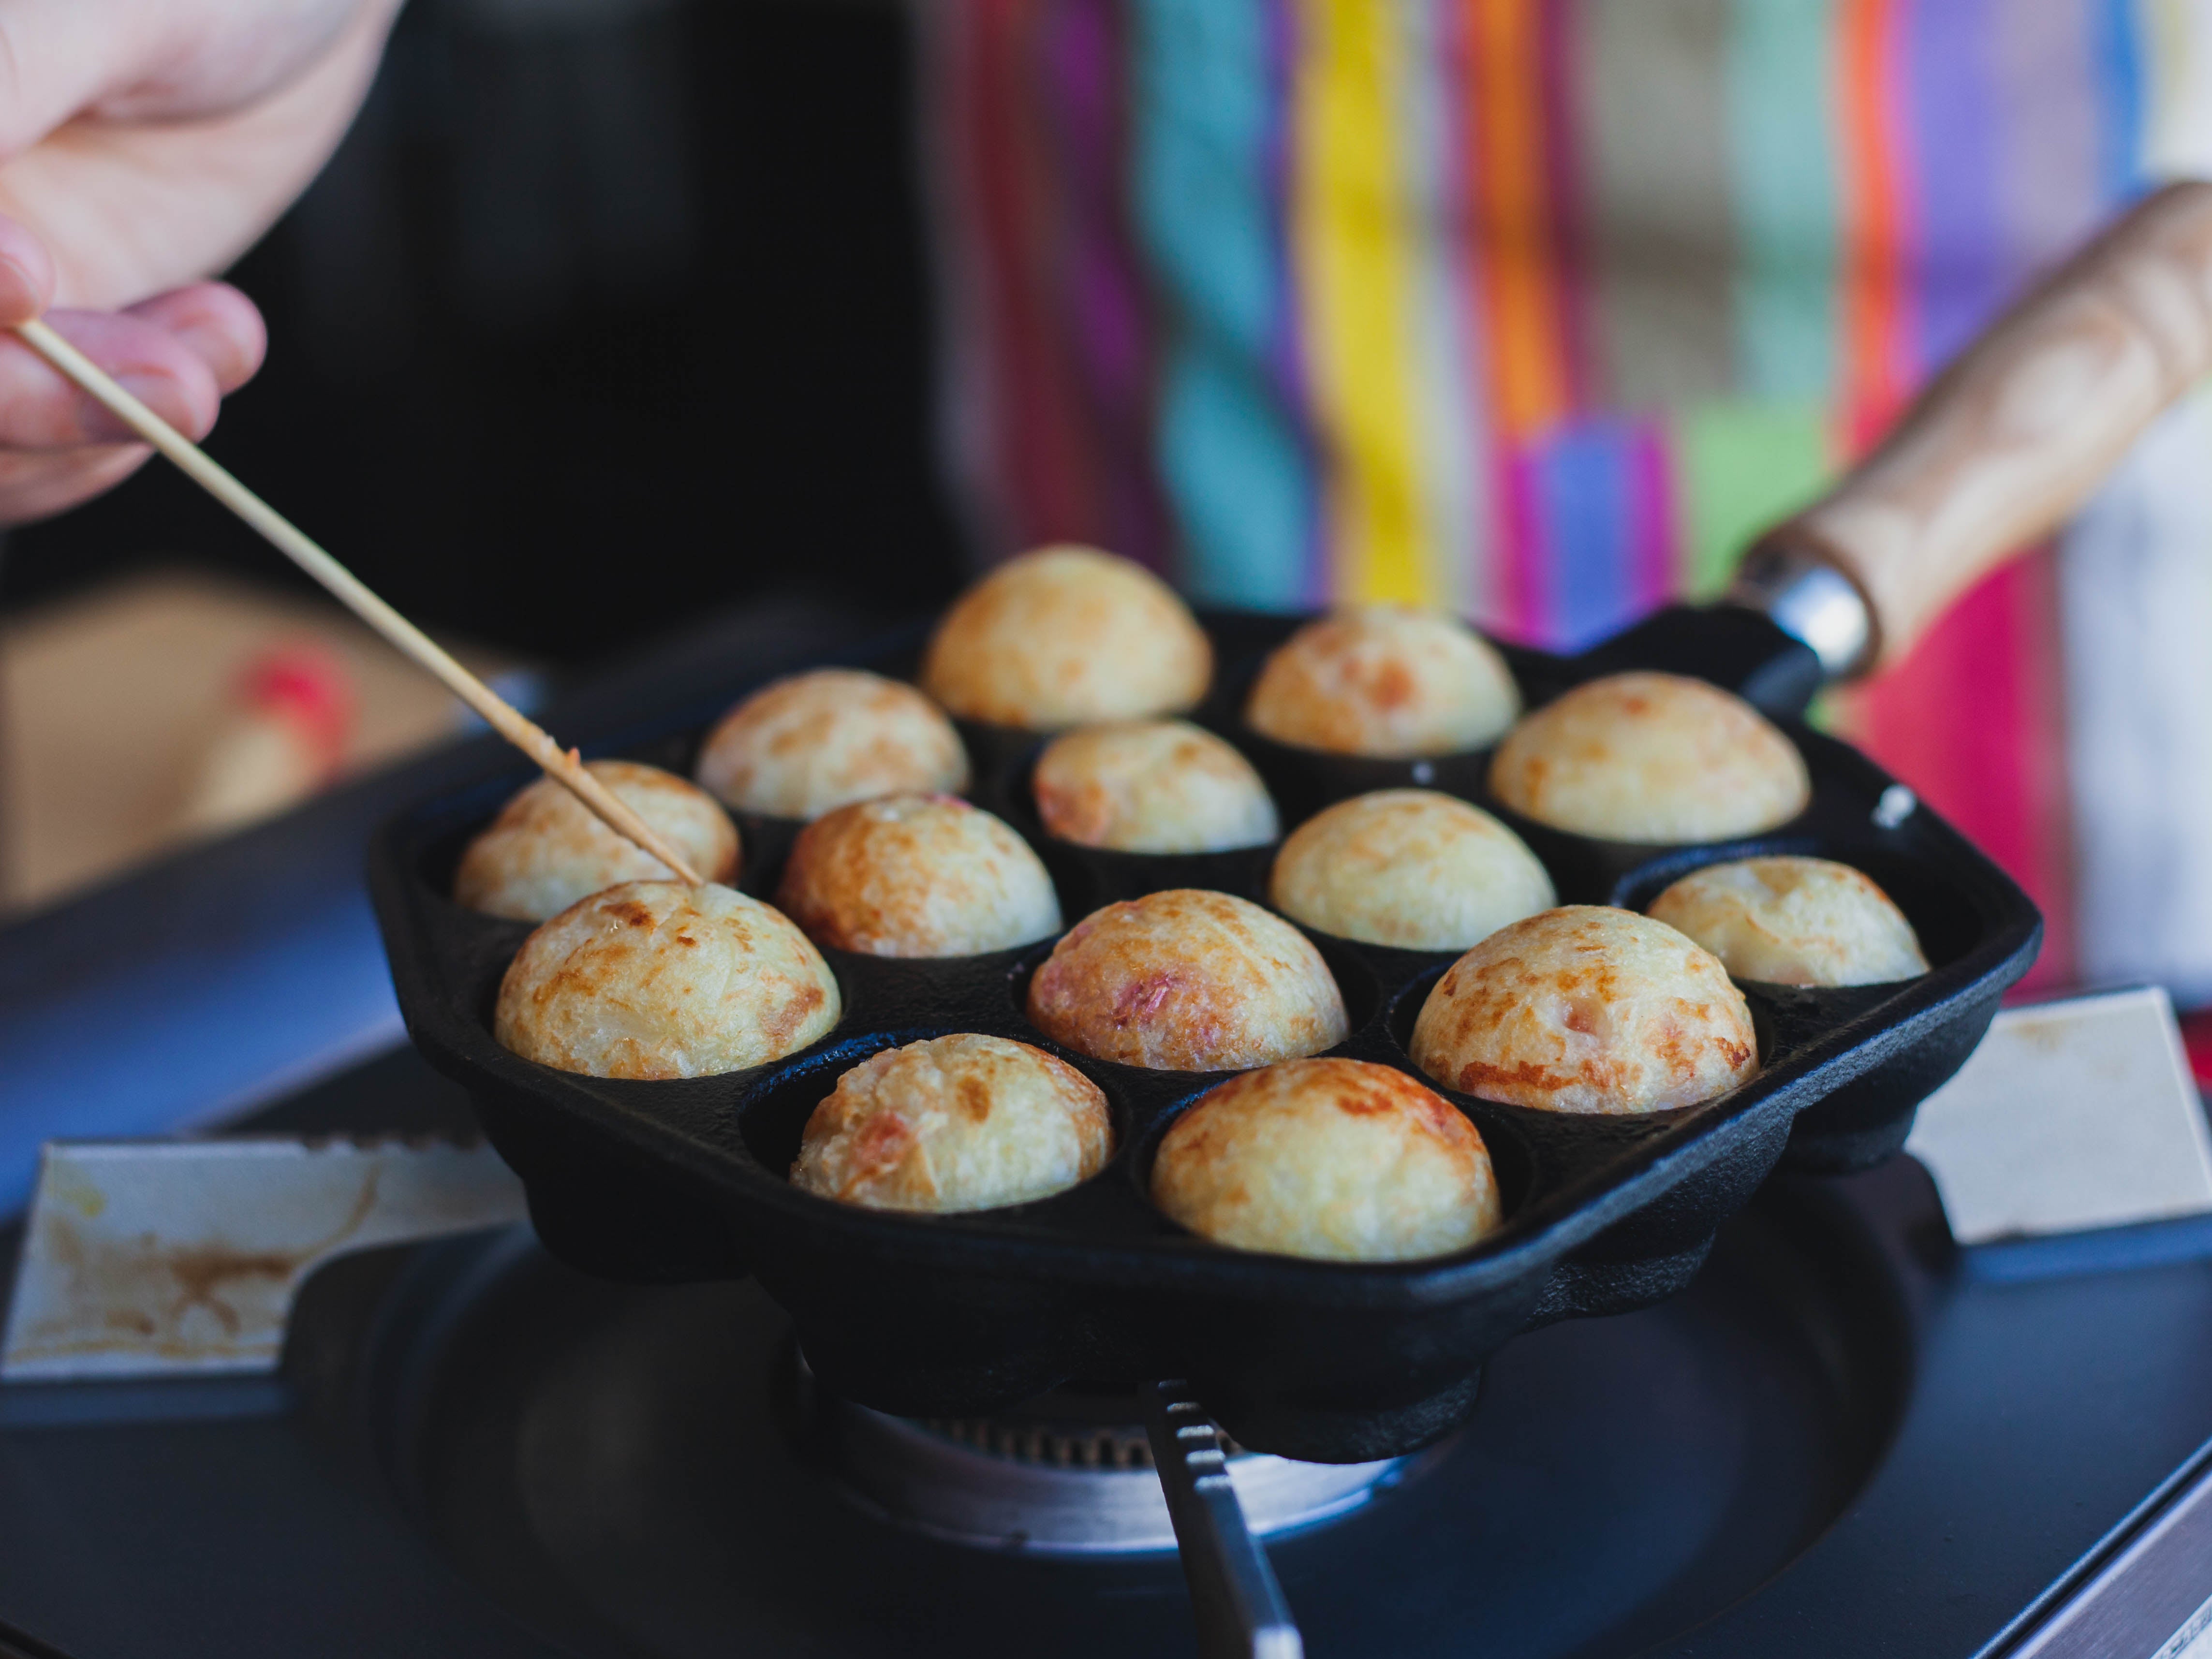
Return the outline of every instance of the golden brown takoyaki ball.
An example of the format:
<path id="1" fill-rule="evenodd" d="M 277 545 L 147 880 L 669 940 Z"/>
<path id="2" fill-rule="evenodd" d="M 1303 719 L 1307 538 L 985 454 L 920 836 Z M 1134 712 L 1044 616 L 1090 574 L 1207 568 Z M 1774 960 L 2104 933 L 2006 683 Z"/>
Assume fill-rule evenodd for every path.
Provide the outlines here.
<path id="1" fill-rule="evenodd" d="M 594 894 L 541 926 L 525 942 L 502 979 L 495 1014 L 495 1039 L 521 1057 L 558 1069 L 603 1078 L 665 1079 L 711 1075 L 763 1065 L 804 1048 L 832 1030 L 842 1014 L 838 983 L 820 955 L 793 924 L 775 908 L 726 886 L 634 881 Z"/>
<path id="2" fill-rule="evenodd" d="M 1110 1115 L 1102 1090 L 1066 1063 L 1030 1045 L 986 1036 L 956 1034 L 879 1053 L 844 1073 L 809 1118 L 790 1177 L 793 1184 L 819 1195 L 873 1208 L 939 1212 L 975 1210 L 1033 1201 L 1074 1185 L 1102 1169 L 1112 1152 Z"/>
<path id="3" fill-rule="evenodd" d="M 1502 1212 L 1496 1180 L 1482 1137 L 1462 1114 L 1412 1078 L 1389 1066 L 1340 1058 L 1294 1060 L 1242 1074 L 1212 1090 L 1174 1123 L 1162 1140 L 1150 1178 L 1152 1200 L 1170 1219 L 1218 1243 L 1244 1249 L 1331 1260 L 1392 1261 L 1439 1255 L 1468 1247 L 1498 1225 Z"/>
<path id="4" fill-rule="evenodd" d="M 1717 958 L 1679 932 L 1630 911 L 1574 905 L 1546 911 L 1504 927 L 1462 957 L 1438 981 L 1419 1013 L 1410 1048 L 1414 1063 L 1432 1079 L 1486 1099 L 1559 1112 L 1624 1114 L 1686 1107 L 1731 1090 L 1758 1069 L 1757 1042 L 1747 1006 Z"/>
<path id="5" fill-rule="evenodd" d="M 1265 786 L 1248 761 L 1227 743 L 1186 720 L 1160 720 L 1111 723 L 1079 728 L 1054 739 L 1041 755 L 1034 773 L 1033 792 L 1043 828 L 1059 839 L 1085 846 L 1142 854 L 1197 854 L 1265 845 L 1279 832 L 1276 810 Z"/>
<path id="6" fill-rule="evenodd" d="M 1652 844 L 1705 842 L 1768 830 L 1797 816 L 1811 799 L 1806 763 L 1790 740 L 1747 702 L 1698 679 L 1655 672 L 1632 672 L 1588 682 L 1524 718 L 1499 745 L 1491 766 L 1490 788 L 1498 799 L 1528 818 L 1570 832 L 1620 842 Z"/>
<path id="7" fill-rule="evenodd" d="M 1717 956 L 1735 979 L 1801 986 L 1843 987 L 1899 981 L 1926 973 L 1929 965 L 1911 924 L 1888 896 L 1865 874 L 1849 866 L 1810 857 L 1776 856 L 1708 866 L 1671 884 L 1649 908 L 1649 915 L 1683 933 Z"/>
<path id="8" fill-rule="evenodd" d="M 1507 729 L 1520 709 L 1518 690 L 1497 651 L 1462 623 L 1443 611 L 1380 604 L 1348 606 L 1302 628 L 1267 658 L 1249 697 L 1244 718 L 1253 729 L 1282 744 L 1334 753 L 1387 757 L 1439 756 L 1480 749 Z"/>
<path id="9" fill-rule="evenodd" d="M 1061 1044 L 1091 1057 L 1159 1070 L 1203 1071 L 1247 1067 L 1318 1053 L 1343 1040 L 1349 1025 L 1342 995 L 1319 951 L 1291 925 L 1248 901 L 1215 891 L 1181 888 L 1112 904 L 1086 917 L 1059 943 L 1031 978 L 1027 1007 L 1032 1024 Z"/>
<path id="10" fill-rule="evenodd" d="M 1287 839 L 1274 861 L 1268 895 L 1277 910 L 1319 932 L 1377 945 L 1428 951 L 1465 950 L 1506 923 L 1554 905 L 1556 891 L 1543 866 L 1516 836 L 1486 813 L 1454 797 L 1422 789 L 1378 791 L 1338 803 L 1304 823 Z"/>
<path id="11" fill-rule="evenodd" d="M 513 920 L 544 921 L 585 896 L 621 882 L 670 879 L 674 874 L 662 862 L 607 826 L 564 786 L 546 776 L 519 791 L 464 853 L 454 878 L 454 900 L 468 908 Z M 740 838 L 727 815 L 711 796 L 680 777 L 651 766 L 627 761 L 603 760 L 586 763 L 586 769 L 668 841 L 697 872 L 713 881 L 726 881 L 736 874 Z"/>
<path id="12" fill-rule="evenodd" d="M 807 820 L 848 803 L 898 793 L 960 793 L 969 784 L 969 763 L 962 742 L 945 714 L 914 687 L 857 669 L 823 669 L 775 681 L 739 703 L 714 727 L 704 742 L 695 770 L 698 781 L 732 809 Z"/>
<path id="13" fill-rule="evenodd" d="M 920 678 L 923 689 L 955 715 L 992 725 L 1049 732 L 1086 722 L 1137 718 L 1188 710 L 1205 696 L 1213 668 L 1210 643 L 1182 600 L 1159 580 L 1132 562 L 1086 547 L 1057 544 L 1010 560 L 975 584 L 948 611 L 928 645 Z"/>
<path id="14" fill-rule="evenodd" d="M 953 797 L 940 795 L 902 795 L 852 804 L 819 817 L 799 832 L 777 892 L 777 902 L 817 943 L 856 953 L 899 957 L 951 957 L 1000 951 L 1048 937 L 1061 926 L 1058 899 L 1046 869 L 1025 842 L 1000 819 Z"/>

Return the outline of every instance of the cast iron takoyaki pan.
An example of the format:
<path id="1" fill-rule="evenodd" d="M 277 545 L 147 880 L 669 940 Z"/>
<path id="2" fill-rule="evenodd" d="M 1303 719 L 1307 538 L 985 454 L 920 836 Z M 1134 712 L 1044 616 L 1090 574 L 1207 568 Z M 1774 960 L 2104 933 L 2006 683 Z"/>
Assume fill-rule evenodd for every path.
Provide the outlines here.
<path id="1" fill-rule="evenodd" d="M 1024 988 L 1048 947 L 939 963 L 830 955 L 846 996 L 838 1030 L 799 1056 L 750 1072 L 683 1081 L 605 1081 L 548 1069 L 506 1053 L 489 1032 L 498 980 L 528 927 L 465 912 L 446 896 L 461 847 L 527 775 L 514 768 L 412 810 L 386 828 L 372 853 L 371 882 L 408 1030 L 431 1061 L 470 1088 L 488 1135 L 527 1186 L 534 1223 L 549 1249 L 576 1267 L 616 1278 L 672 1281 L 755 1273 L 793 1316 L 808 1359 L 825 1383 L 860 1402 L 910 1415 L 983 1413 L 1070 1377 L 1190 1376 L 1222 1425 L 1248 1447 L 1337 1462 L 1404 1452 L 1443 1434 L 1470 1410 L 1483 1360 L 1516 1333 L 1555 1319 L 1644 1306 L 1687 1282 L 1717 1230 L 1776 1167 L 1856 1168 L 1901 1146 L 1918 1102 L 1959 1066 L 2036 951 L 2041 921 L 2027 896 L 1992 864 L 1863 757 L 1795 719 L 1819 679 L 1809 653 L 1754 612 L 1671 611 L 1582 659 L 1506 651 L 1531 707 L 1590 675 L 1638 665 L 1702 672 L 1778 714 L 1806 757 L 1815 787 L 1808 811 L 1769 836 L 1722 845 L 1660 848 L 1595 842 L 1520 821 L 1486 798 L 1483 755 L 1425 762 L 1353 761 L 1284 750 L 1244 732 L 1236 713 L 1260 659 L 1297 621 L 1228 613 L 1207 617 L 1221 672 L 1202 720 L 1246 750 L 1274 788 L 1288 829 L 1323 804 L 1369 788 L 1417 783 L 1467 795 L 1511 823 L 1549 866 L 1562 902 L 1642 903 L 1696 865 L 1763 852 L 1818 853 L 1866 869 L 1905 909 L 1934 968 L 1921 979 L 1841 991 L 1745 986 L 1759 1031 L 1763 1069 L 1744 1086 L 1700 1106 L 1632 1119 L 1545 1115 L 1443 1091 L 1479 1125 L 1497 1164 L 1508 1218 L 1499 1231 L 1459 1255 L 1402 1264 L 1337 1264 L 1236 1252 L 1187 1235 L 1151 1208 L 1145 1177 L 1164 1127 L 1219 1076 L 1144 1072 L 1060 1051 L 1026 1024 Z M 1117 1153 L 1098 1176 L 1052 1199 L 1002 1210 L 934 1218 L 854 1209 L 794 1190 L 785 1179 L 805 1118 L 844 1068 L 882 1048 L 960 1030 L 1005 1035 L 1050 1048 L 1100 1083 L 1116 1115 Z M 1152 859 L 1091 852 L 1044 838 L 1026 798 L 1036 737 L 969 729 L 976 800 L 1006 817 L 1044 852 L 1070 922 L 1108 900 L 1172 886 L 1209 885 L 1263 898 L 1265 853 Z M 1450 958 L 1316 938 L 1344 990 L 1355 1029 L 1338 1052 L 1413 1070 L 1405 1047 L 1423 997 Z M 751 685 L 736 665 L 725 692 L 642 727 L 584 735 L 586 755 L 625 755 L 686 771 L 701 731 Z M 794 826 L 744 819 L 746 888 L 769 894 Z M 911 670 L 920 640 L 908 634 L 840 660 L 896 674 Z"/>

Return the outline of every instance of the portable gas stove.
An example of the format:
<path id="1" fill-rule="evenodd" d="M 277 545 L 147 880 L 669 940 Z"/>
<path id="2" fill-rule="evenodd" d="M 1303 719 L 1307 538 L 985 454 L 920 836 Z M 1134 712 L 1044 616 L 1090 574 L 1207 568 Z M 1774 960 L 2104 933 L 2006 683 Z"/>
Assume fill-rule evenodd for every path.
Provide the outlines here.
<path id="1" fill-rule="evenodd" d="M 1152 1448 L 1186 1447 L 1185 1503 L 1218 1454 L 1311 1655 L 2100 1655 L 2173 1657 L 2212 1586 L 2212 1224 L 2176 1221 L 1960 1249 L 1921 1168 L 1901 1158 L 1862 1176 L 1778 1180 L 1729 1225 L 1689 1290 L 1646 1311 L 1537 1330 L 1497 1356 L 1468 1428 L 1414 1459 L 1324 1469 L 1244 1455 L 1159 1400 L 1071 1389 L 996 1419 L 911 1422 L 857 1409 L 814 1387 L 781 1313 L 750 1280 L 663 1288 L 590 1280 L 560 1267 L 517 1224 L 340 1256 L 305 1282 L 273 1376 L 0 1386 L 0 1656 L 104 1659 L 336 1656 L 1177 1654 L 1199 1646 Z M 384 1050 L 237 1126 L 258 1135 L 471 1133 L 462 1094 L 402 1048 L 357 873 L 372 824 L 483 762 L 465 750 L 344 791 L 282 823 L 196 851 L 0 936 L 0 1163 L 20 1182 L 34 1134 L 146 1134 L 340 1054 Z M 851 621 L 779 612 L 725 624 L 593 691 L 594 717 L 663 700 L 672 665 L 789 659 L 853 633 Z M 0 1288 L 10 1285 L 21 1231 L 0 1227 Z"/>
<path id="2" fill-rule="evenodd" d="M 310 1279 L 295 1308 L 279 1378 L 11 1386 L 0 1395 L 0 1652 L 94 1659 L 222 1655 L 1160 1654 L 1194 1650 L 1190 1609 L 1136 1401 L 1071 1389 L 994 1421 L 909 1423 L 844 1405 L 813 1389 L 781 1311 L 748 1283 L 651 1289 L 578 1277 L 514 1225 L 346 1256 Z M 1776 1182 L 1735 1223 L 1689 1291 L 1644 1313 L 1552 1327 L 1501 1354 L 1469 1428 L 1419 1458 L 1346 1469 L 1228 1455 L 1234 1479 L 1311 1654 L 2136 1654 L 2149 1659 L 2212 1590 L 2212 1229 L 2188 1221 L 1960 1251 L 1920 1167 L 1903 1158 L 1863 1176 Z M 264 1133 L 467 1127 L 459 1093 L 403 1049 L 282 1103 L 244 1127 Z"/>

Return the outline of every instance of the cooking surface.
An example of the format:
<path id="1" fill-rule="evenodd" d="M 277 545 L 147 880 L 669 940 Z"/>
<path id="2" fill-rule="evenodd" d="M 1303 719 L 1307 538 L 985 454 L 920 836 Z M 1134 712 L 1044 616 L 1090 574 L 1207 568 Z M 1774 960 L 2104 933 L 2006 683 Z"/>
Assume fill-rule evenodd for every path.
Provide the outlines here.
<path id="1" fill-rule="evenodd" d="M 1085 1564 L 994 1557 L 896 1533 L 853 1508 L 800 1460 L 769 1407 L 785 1351 L 782 1316 L 748 1284 L 646 1290 L 578 1279 L 516 1236 L 355 1258 L 310 1287 L 289 1356 L 290 1413 L 176 1420 L 183 1411 L 256 1411 L 268 1398 L 256 1383 L 76 1393 L 69 1424 L 55 1391 L 0 1397 L 0 1621 L 77 1659 L 195 1655 L 1189 1652 L 1192 1642 L 1179 1568 L 1170 1557 Z M 1500 1355 L 1472 1427 L 1441 1462 L 1367 1511 L 1272 1547 L 1314 1654 L 1492 1651 L 1529 1655 L 1801 1653 L 1972 1654 L 2212 1436 L 2212 1262 L 1997 1284 L 1954 1257 L 1923 1176 L 1903 1161 L 1861 1178 L 1774 1187 L 1736 1224 L 1692 1291 L 1656 1310 L 1544 1330 Z M 258 1128 L 454 1121 L 453 1091 L 403 1052 L 277 1109 Z M 1890 1419 L 1906 1331 L 1918 1332 L 1911 1396 L 1893 1443 L 1875 1447 Z"/>

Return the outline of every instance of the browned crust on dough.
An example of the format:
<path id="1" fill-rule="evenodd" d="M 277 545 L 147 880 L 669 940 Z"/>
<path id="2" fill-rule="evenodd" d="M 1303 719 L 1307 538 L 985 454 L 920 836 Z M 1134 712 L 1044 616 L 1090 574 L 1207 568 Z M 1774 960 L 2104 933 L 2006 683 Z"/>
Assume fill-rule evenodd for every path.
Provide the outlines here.
<path id="1" fill-rule="evenodd" d="M 1747 702 L 1705 682 L 1681 676 L 1638 671 L 1588 682 L 1522 718 L 1500 742 L 1489 770 L 1489 788 L 1499 801 L 1529 819 L 1580 833 L 1647 843 L 1714 840 L 1771 829 L 1797 815 L 1811 798 L 1808 774 L 1794 743 Z M 1634 798 L 1623 810 L 1657 821 L 1657 830 L 1589 817 L 1589 799 L 1628 791 Z M 1653 738 L 1679 750 L 1664 769 L 1650 763 Z M 1738 804 L 1734 812 L 1717 810 L 1728 801 Z M 1674 828 L 1675 821 L 1698 820 L 1692 827 Z"/>
<path id="2" fill-rule="evenodd" d="M 823 815 L 799 832 L 776 894 L 776 904 L 818 944 L 859 953 L 918 957 L 948 954 L 945 928 L 949 914 L 1003 911 L 1012 880 L 1044 878 L 1034 852 L 1002 821 L 951 796 L 900 797 L 854 804 Z M 894 811 L 925 799 L 939 810 L 915 816 L 890 817 Z"/>
<path id="3" fill-rule="evenodd" d="M 1757 1066 L 1756 1040 L 1747 1006 L 1716 958 L 1671 929 L 1628 912 L 1579 905 L 1547 911 L 1504 928 L 1462 957 L 1434 987 L 1415 1024 L 1413 1058 L 1426 1074 L 1471 1095 L 1540 1109 L 1629 1112 L 1710 1097 L 1746 1079 Z M 1638 967 L 1630 975 L 1615 958 L 1633 952 Z"/>
<path id="4" fill-rule="evenodd" d="M 909 792 L 958 791 L 967 785 L 969 770 L 963 745 L 943 712 L 912 686 L 860 670 L 824 670 L 776 680 L 729 711 L 702 744 L 699 774 L 725 799 L 758 811 L 777 811 L 769 799 L 781 793 L 771 770 L 829 769 L 841 789 L 859 789 L 862 797 Z"/>
<path id="5" fill-rule="evenodd" d="M 1241 1067 L 1317 1053 L 1344 1039 L 1348 1024 L 1340 994 L 1319 952 L 1290 925 L 1248 902 L 1203 890 L 1171 890 L 1107 907 L 1086 918 L 1063 939 L 1032 977 L 1028 997 L 1029 1018 L 1040 1030 L 1077 1052 L 1154 1069 L 1200 1071 Z"/>
<path id="6" fill-rule="evenodd" d="M 1118 722 L 1079 729 L 1056 738 L 1041 753 L 1032 775 L 1032 792 L 1041 823 L 1049 836 L 1079 845 L 1095 847 L 1127 843 L 1116 834 L 1177 794 L 1182 781 L 1213 785 L 1225 791 L 1243 793 L 1273 816 L 1264 784 L 1243 755 L 1216 736 L 1184 721 Z"/>
<path id="7" fill-rule="evenodd" d="M 1493 738 L 1518 702 L 1487 643 L 1453 617 L 1398 607 L 1352 607 L 1307 623 L 1267 658 L 1247 699 L 1245 720 L 1254 730 L 1279 742 L 1323 752 L 1382 755 L 1439 754 L 1475 748 Z M 1471 726 L 1477 714 L 1503 696 L 1490 720 Z"/>
<path id="8" fill-rule="evenodd" d="M 1095 719 L 1137 717 L 1188 709 L 1203 697 L 1212 676 L 1212 645 L 1178 597 L 1142 568 L 1091 550 L 1057 546 L 1010 561 L 971 587 L 949 611 L 927 646 L 920 678 L 922 688 L 956 715 L 1000 726 L 1045 730 Z M 1119 669 L 1120 683 L 1102 703 L 1097 688 Z M 1130 674 L 1144 675 L 1147 684 L 1132 684 Z"/>
<path id="9" fill-rule="evenodd" d="M 1104 1094 L 1090 1079 L 1044 1050 L 1001 1039 L 1006 1048 L 977 1048 L 972 1034 L 921 1042 L 884 1052 L 843 1073 L 832 1093 L 818 1103 L 808 1118 L 792 1171 L 793 1182 L 839 1201 L 924 1210 L 938 1208 L 943 1194 L 922 1133 L 908 1112 L 884 1098 L 884 1079 L 924 1050 L 950 1083 L 952 1106 L 969 1125 L 981 1127 L 1006 1103 L 994 1097 L 1025 1084 L 1043 1084 L 1049 1100 L 1017 1096 L 1024 1110 L 1054 1109 L 1064 1114 L 1081 1147 L 1077 1182 L 1094 1175 L 1112 1153 L 1112 1118 Z M 819 1183 L 824 1173 L 836 1182 L 832 1188 Z M 817 1160 L 808 1179 L 810 1155 Z"/>
<path id="10" fill-rule="evenodd" d="M 811 1041 L 836 988 L 826 965 L 785 919 L 763 905 L 719 916 L 702 914 L 688 889 L 673 883 L 635 883 L 587 897 L 540 927 L 526 939 L 503 975 L 495 1012 L 494 1038 L 514 1053 L 560 1069 L 607 1078 L 653 1079 L 705 1074 L 682 1063 L 690 1047 L 715 1035 L 702 1026 L 725 994 L 730 973 L 748 974 L 744 1007 L 755 1022 L 744 1049 L 725 1071 L 780 1058 Z M 711 945 L 725 966 L 701 973 L 701 951 Z M 645 1027 L 644 1032 L 600 1040 L 601 1027 Z M 739 1028 L 726 1024 L 715 1029 L 726 1037 Z M 667 1035 L 653 1041 L 654 1026 Z"/>
<path id="11" fill-rule="evenodd" d="M 471 840 L 455 868 L 453 900 L 465 907 L 531 921 L 501 900 L 512 884 L 549 881 L 556 868 L 589 872 L 587 892 L 627 881 L 668 878 L 672 872 L 600 821 L 562 785 L 542 777 L 509 798 L 489 825 Z M 587 763 L 587 771 L 678 847 L 708 881 L 727 883 L 737 872 L 741 850 L 738 830 L 710 794 L 677 775 L 641 763 L 599 759 Z M 681 802 L 682 818 L 670 810 Z"/>

